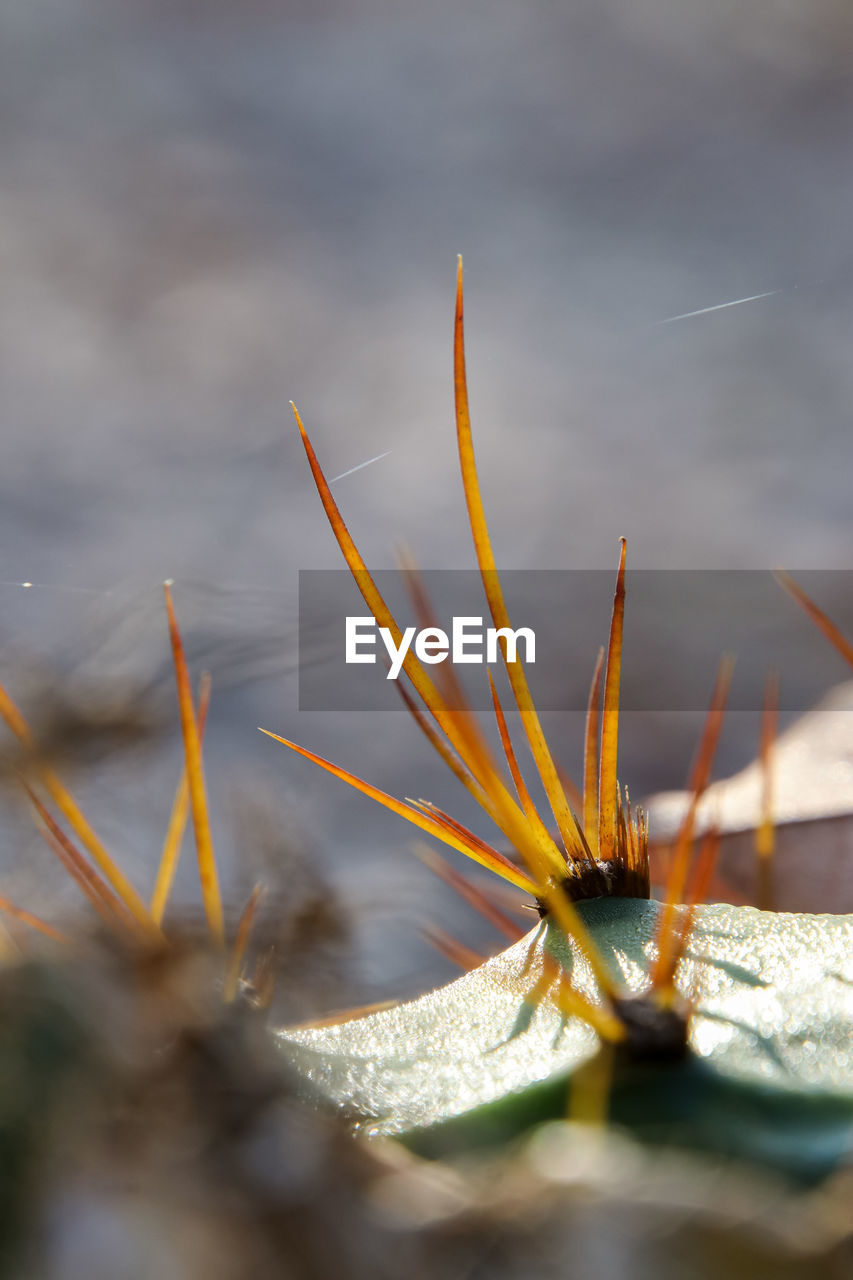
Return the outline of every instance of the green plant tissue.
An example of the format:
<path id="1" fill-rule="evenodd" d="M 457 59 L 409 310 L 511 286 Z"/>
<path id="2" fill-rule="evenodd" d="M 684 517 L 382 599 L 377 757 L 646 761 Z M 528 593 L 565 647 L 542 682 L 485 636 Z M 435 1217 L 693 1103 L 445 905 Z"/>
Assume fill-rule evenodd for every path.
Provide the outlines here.
<path id="1" fill-rule="evenodd" d="M 654 1138 L 757 1158 L 811 1178 L 844 1158 L 853 1141 L 853 917 L 768 913 L 745 907 L 700 905 L 678 975 L 679 988 L 696 1002 L 688 1033 L 691 1052 L 683 1065 L 617 1071 L 611 1100 L 613 1118 Z M 403 1136 L 430 1151 L 512 1136 L 530 1123 L 565 1108 L 566 1084 L 573 1073 L 599 1051 L 597 1034 L 577 1018 L 567 1018 L 548 997 L 535 1006 L 525 1000 L 542 971 L 544 947 L 563 962 L 576 989 L 597 1000 L 596 985 L 583 955 L 554 926 L 542 926 L 507 950 L 447 986 L 401 1006 L 331 1027 L 279 1031 L 277 1043 L 312 1095 L 348 1113 L 367 1133 Z M 646 988 L 661 904 L 638 900 L 601 899 L 579 907 L 597 946 L 628 993 Z"/>

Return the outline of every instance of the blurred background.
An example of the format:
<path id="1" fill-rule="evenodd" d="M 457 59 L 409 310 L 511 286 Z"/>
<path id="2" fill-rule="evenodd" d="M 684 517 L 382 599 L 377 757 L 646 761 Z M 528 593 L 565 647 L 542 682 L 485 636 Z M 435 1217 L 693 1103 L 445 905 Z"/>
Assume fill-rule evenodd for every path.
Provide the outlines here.
<path id="1" fill-rule="evenodd" d="M 287 406 L 296 401 L 330 478 L 386 455 L 336 482 L 335 493 L 369 564 L 388 568 L 402 539 L 428 569 L 472 566 L 452 425 L 451 324 L 456 253 L 465 254 L 469 382 L 481 473 L 498 563 L 509 569 L 615 568 L 622 533 L 635 568 L 850 568 L 853 257 L 850 245 L 853 17 L 843 0 L 720 0 L 472 0 L 421 5 L 380 0 L 170 0 L 8 0 L 0 17 L 0 262 L 2 678 L 70 768 L 93 822 L 141 887 L 151 884 L 180 762 L 160 582 L 171 576 L 195 671 L 210 666 L 215 682 L 206 747 L 228 898 L 239 906 L 259 875 L 273 882 L 283 916 L 304 893 L 357 910 L 346 977 L 362 997 L 413 990 L 452 971 L 418 937 L 426 916 L 476 943 L 476 924 L 410 854 L 404 825 L 257 733 L 260 723 L 348 766 L 395 794 L 427 795 L 465 820 L 471 813 L 415 728 L 399 713 L 299 713 L 296 686 L 298 569 L 340 566 Z M 635 795 L 684 783 L 698 717 L 664 713 L 627 718 L 621 771 Z M 74 898 L 11 792 L 4 799 L 4 893 Z M 729 773 L 756 754 L 756 716 L 731 718 L 719 768 Z M 556 753 L 578 773 L 580 716 L 549 716 Z M 691 664 L 690 629 L 671 636 L 671 662 Z M 188 840 L 177 899 L 196 901 Z"/>

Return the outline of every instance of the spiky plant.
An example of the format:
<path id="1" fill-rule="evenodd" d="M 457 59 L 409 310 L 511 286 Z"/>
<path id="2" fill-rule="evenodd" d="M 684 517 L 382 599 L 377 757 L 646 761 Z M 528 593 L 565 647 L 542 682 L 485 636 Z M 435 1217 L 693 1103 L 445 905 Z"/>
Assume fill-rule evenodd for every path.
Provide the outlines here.
<path id="1" fill-rule="evenodd" d="M 23 750 L 18 765 L 18 782 L 30 805 L 36 825 L 50 848 L 108 930 L 126 945 L 146 950 L 167 948 L 169 940 L 162 923 L 173 886 L 186 825 L 191 816 L 196 848 L 199 880 L 210 946 L 226 954 L 225 920 L 211 828 L 202 760 L 202 743 L 212 685 L 206 672 L 199 682 L 198 706 L 194 702 L 186 656 L 172 600 L 171 582 L 164 583 L 164 592 L 184 750 L 184 766 L 174 797 L 150 901 L 146 903 L 104 845 L 83 810 L 39 746 L 27 721 L 5 688 L 0 684 L 0 714 Z M 222 978 L 226 1001 L 235 997 L 261 889 L 257 885 L 238 920 Z M 70 941 L 61 931 L 13 902 L 0 898 L 0 910 L 56 941 Z M 3 933 L 7 954 L 13 958 L 19 949 Z"/>
<path id="2" fill-rule="evenodd" d="M 541 1120 L 566 1114 L 601 1124 L 609 1117 L 647 1138 L 761 1160 L 796 1178 L 817 1179 L 844 1159 L 853 1144 L 853 1081 L 848 1061 L 853 1012 L 853 925 L 848 917 L 786 916 L 705 902 L 718 841 L 713 830 L 694 840 L 699 802 L 708 785 L 731 674 L 730 663 L 722 662 L 690 780 L 690 801 L 674 846 L 662 902 L 650 899 L 648 824 L 617 781 L 620 675 L 625 594 L 625 544 L 622 540 L 608 645 L 596 662 L 588 701 L 582 791 L 577 797 L 550 753 L 522 665 L 502 655 L 526 745 L 551 813 L 536 807 L 494 683 L 490 687 L 503 763 L 495 754 L 448 668 L 436 682 L 409 652 L 400 691 L 420 728 L 501 835 L 493 844 L 427 801 L 398 800 L 284 737 L 285 744 L 529 896 L 541 918 L 533 932 L 485 963 L 445 936 L 438 942 L 471 970 L 456 982 L 409 1004 L 323 1019 L 324 1024 L 279 1030 L 273 1037 L 281 1079 L 293 1079 L 312 1108 L 338 1110 L 362 1132 L 397 1136 L 430 1155 L 473 1150 L 521 1135 Z M 22 747 L 21 784 L 45 839 L 119 942 L 121 954 L 145 967 L 180 953 L 181 939 L 163 923 L 184 829 L 191 814 L 209 939 L 209 976 L 216 999 L 232 1010 L 242 992 L 262 1006 L 269 1000 L 268 978 L 262 966 L 251 987 L 241 979 L 260 890 L 253 892 L 232 932 L 226 926 L 211 836 L 202 760 L 202 739 L 210 689 L 203 677 L 196 703 L 168 583 L 166 599 L 185 758 L 151 900 L 146 903 L 102 843 L 71 793 L 37 748 L 31 730 L 8 694 L 0 687 L 0 713 Z M 487 527 L 474 458 L 466 384 L 460 263 L 454 331 L 454 369 L 460 465 L 476 555 L 494 626 L 510 627 Z M 352 540 L 297 413 L 311 470 L 335 536 L 372 615 L 400 644 L 400 630 Z M 493 901 L 432 851 L 426 860 L 512 938 L 519 932 Z M 79 940 L 4 897 L 0 909 L 74 951 Z M 415 611 L 427 623 L 431 610 L 418 577 L 409 573 Z M 785 583 L 832 639 L 846 645 L 821 613 L 789 582 Z M 761 842 L 766 861 L 773 845 L 769 802 Z M 762 753 L 769 762 L 773 715 L 767 715 Z M 0 934 L 9 959 L 17 959 L 14 942 Z"/>
<path id="3" fill-rule="evenodd" d="M 747 909 L 700 905 L 709 885 L 717 841 L 712 830 L 695 856 L 693 835 L 698 803 L 707 786 L 731 676 L 730 662 L 722 662 L 690 783 L 691 799 L 675 845 L 663 903 L 649 902 L 648 832 L 645 816 L 632 808 L 617 779 L 619 692 L 625 595 L 625 543 L 622 539 L 600 708 L 602 655 L 596 664 L 588 705 L 582 798 L 574 806 L 546 740 L 522 665 L 501 644 L 506 673 L 532 761 L 551 810 L 545 817 L 530 797 L 494 683 L 491 692 L 507 777 L 451 674 L 435 682 L 410 651 L 402 663 L 410 688 L 402 694 L 424 734 L 516 853 L 517 862 L 426 800 L 399 800 L 285 737 L 263 731 L 439 840 L 531 895 L 544 921 L 534 934 L 449 987 L 412 1004 L 334 1026 L 281 1033 L 282 1050 L 302 1068 L 309 1089 L 351 1114 L 370 1131 L 402 1134 L 428 1150 L 507 1137 L 538 1117 L 561 1111 L 568 1081 L 577 1113 L 600 1117 L 608 1110 L 646 1133 L 760 1157 L 774 1147 L 779 1164 L 809 1176 L 820 1167 L 828 1126 L 836 1133 L 829 1160 L 837 1160 L 853 1137 L 853 1079 L 832 1057 L 850 1033 L 853 1004 L 839 970 L 853 961 L 850 920 L 801 916 L 797 922 Z M 493 624 L 498 631 L 511 628 L 484 512 L 473 447 L 465 368 L 462 271 L 458 266 L 453 348 L 456 425 L 461 473 L 475 553 Z M 400 647 L 402 631 L 355 546 L 295 406 L 296 419 L 320 499 L 349 569 L 372 615 Z M 750 992 L 773 990 L 774 1009 L 749 1009 Z M 430 621 L 429 605 L 416 578 L 413 603 L 423 623 Z M 831 1015 L 811 1004 L 832 986 Z M 823 1043 L 822 1068 L 814 1072 L 813 1040 Z M 785 1115 L 795 1115 L 796 1139 L 786 1126 Z"/>

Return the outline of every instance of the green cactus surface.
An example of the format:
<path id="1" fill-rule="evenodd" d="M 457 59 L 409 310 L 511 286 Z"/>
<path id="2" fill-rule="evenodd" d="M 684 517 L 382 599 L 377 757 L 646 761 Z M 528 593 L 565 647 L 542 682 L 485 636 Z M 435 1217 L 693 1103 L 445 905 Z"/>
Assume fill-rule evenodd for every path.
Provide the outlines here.
<path id="1" fill-rule="evenodd" d="M 745 907 L 699 906 L 678 976 L 680 990 L 695 1001 L 689 1027 L 689 1053 L 679 1062 L 615 1063 L 609 1101 L 611 1119 L 652 1141 L 714 1151 L 759 1161 L 804 1181 L 817 1179 L 843 1161 L 853 1142 L 853 917 L 768 913 Z M 449 985 L 411 1002 L 338 1025 L 278 1032 L 278 1045 L 303 1078 L 307 1093 L 352 1116 L 358 1128 L 372 1134 L 395 1135 L 429 1155 L 509 1140 L 540 1120 L 565 1114 L 572 1078 L 601 1052 L 596 1032 L 579 1019 L 565 1016 L 548 996 L 534 1004 L 529 998 L 548 951 L 564 966 L 577 990 L 596 999 L 596 986 L 585 959 L 555 926 L 544 924 L 515 945 Z M 579 905 L 594 940 L 628 995 L 645 989 L 661 905 L 653 901 L 602 899 Z"/>

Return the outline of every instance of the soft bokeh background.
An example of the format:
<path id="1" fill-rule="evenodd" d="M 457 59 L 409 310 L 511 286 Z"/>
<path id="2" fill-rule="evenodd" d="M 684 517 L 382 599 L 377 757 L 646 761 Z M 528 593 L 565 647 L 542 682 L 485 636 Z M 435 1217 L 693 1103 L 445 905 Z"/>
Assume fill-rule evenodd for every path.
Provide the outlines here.
<path id="1" fill-rule="evenodd" d="M 387 451 L 388 455 L 335 487 L 368 561 L 386 567 L 402 537 L 429 568 L 471 564 L 451 423 L 450 328 L 455 254 L 465 253 L 470 384 L 481 470 L 499 563 L 514 568 L 612 567 L 624 532 L 634 565 L 657 568 L 849 567 L 853 276 L 850 241 L 853 18 L 843 0 L 748 0 L 710 5 L 698 0 L 434 0 L 430 5 L 382 1 L 9 0 L 0 16 L 0 204 L 2 429 L 0 531 L 3 678 L 48 715 L 46 688 L 57 672 L 74 713 L 144 694 L 148 711 L 171 714 L 159 580 L 171 575 L 194 658 L 215 670 L 208 753 L 230 896 L 241 899 L 260 864 L 246 807 L 275 813 L 281 842 L 306 848 L 342 894 L 364 908 L 357 946 L 363 991 L 410 989 L 445 969 L 416 938 L 425 914 L 464 934 L 469 920 L 406 852 L 406 830 L 255 732 L 261 722 L 353 767 L 396 794 L 426 794 L 465 817 L 468 811 L 402 715 L 300 715 L 295 692 L 297 569 L 339 565 L 286 405 L 297 401 L 331 476 Z M 150 883 L 179 760 L 173 739 L 158 752 L 108 756 L 80 784 L 94 819 L 141 884 Z M 665 715 L 626 724 L 622 772 L 636 792 L 682 783 L 696 718 Z M 6 882 L 22 894 L 34 876 L 43 895 L 59 876 L 8 800 Z M 731 723 L 721 768 L 739 767 L 755 752 L 755 718 Z M 570 716 L 553 725 L 558 750 L 576 771 L 580 725 Z M 670 317 L 771 291 L 771 297 L 680 321 Z M 689 638 L 673 636 L 673 662 L 690 662 Z M 180 893 L 194 894 L 188 855 Z"/>

